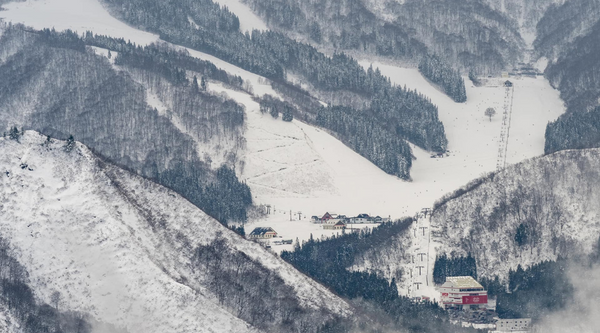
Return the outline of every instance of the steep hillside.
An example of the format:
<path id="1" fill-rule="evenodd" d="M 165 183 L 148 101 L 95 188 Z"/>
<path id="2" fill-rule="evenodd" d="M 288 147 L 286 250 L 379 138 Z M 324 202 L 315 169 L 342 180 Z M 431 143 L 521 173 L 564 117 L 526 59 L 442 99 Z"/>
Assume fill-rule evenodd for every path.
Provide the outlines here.
<path id="1" fill-rule="evenodd" d="M 439 200 L 436 204 L 430 221 L 432 229 L 431 243 L 438 254 L 463 255 L 471 254 L 476 260 L 479 276 L 498 275 L 506 279 L 509 269 L 515 269 L 519 264 L 526 266 L 545 260 L 554 260 L 560 255 L 574 258 L 591 252 L 600 232 L 599 218 L 600 214 L 600 176 L 597 171 L 600 166 L 600 149 L 565 151 L 519 163 L 504 170 L 479 179 Z M 398 234 L 396 242 L 382 246 L 376 245 L 374 249 L 355 261 L 355 270 L 371 270 L 390 279 L 399 271 L 406 277 L 406 268 L 412 257 L 408 250 L 417 239 L 411 234 Z M 399 280 L 399 287 L 407 287 Z"/>
<path id="2" fill-rule="evenodd" d="M 350 0 L 346 1 L 248 0 L 244 1 L 272 27 L 301 34 L 315 42 L 330 45 L 337 49 L 354 50 L 399 59 L 413 63 L 426 54 L 437 54 L 461 69 L 495 73 L 517 62 L 524 44 L 515 22 L 495 11 L 482 1 L 366 1 Z"/>
<path id="3" fill-rule="evenodd" d="M 17 25 L 3 27 L 4 32 L 0 41 L 3 50 L 0 59 L 0 125 L 4 130 L 14 126 L 37 130 L 45 134 L 66 139 L 70 134 L 113 162 L 174 189 L 224 223 L 229 220 L 242 221 L 246 219 L 246 208 L 251 202 L 249 189 L 239 182 L 231 170 L 236 164 L 235 152 L 243 146 L 244 109 L 237 104 L 194 89 L 192 74 L 229 83 L 241 82 L 206 62 L 196 61 L 183 53 L 155 48 L 134 51 L 136 47 L 122 40 L 112 40 L 113 47 L 119 51 L 113 55 L 118 67 L 86 46 L 86 42 L 72 32 L 57 33 L 49 30 L 36 32 Z M 211 185 L 223 188 L 235 188 L 227 200 L 213 200 L 224 193 L 211 193 Z M 104 39 L 86 36 L 96 46 Z M 221 167 L 228 170 L 219 173 L 214 170 Z M 216 164 L 212 168 L 208 161 L 214 159 Z M 189 79 L 186 70 L 190 71 Z"/>
<path id="4" fill-rule="evenodd" d="M 390 83 L 424 93 L 439 109 L 439 116 L 449 140 L 447 148 L 452 152 L 443 158 L 430 158 L 431 154 L 415 146 L 411 146 L 412 154 L 418 158 L 412 161 L 411 183 L 386 174 L 380 169 L 336 139 L 336 133 L 328 132 L 306 123 L 301 115 L 294 115 L 295 119 L 290 123 L 274 119 L 268 114 L 262 115 L 252 96 L 279 95 L 270 85 L 270 81 L 210 55 L 187 48 L 189 55 L 196 59 L 206 59 L 230 74 L 239 75 L 251 90 L 247 93 L 231 87 L 225 87 L 229 96 L 245 106 L 245 148 L 237 153 L 238 166 L 235 171 L 251 187 L 255 203 L 269 204 L 287 214 L 278 216 L 276 221 L 258 222 L 258 226 L 272 222 L 277 231 L 284 232 L 283 222 L 289 221 L 289 210 L 310 215 L 322 214 L 329 210 L 351 214 L 368 213 L 396 217 L 408 215 L 421 208 L 429 206 L 442 194 L 450 191 L 496 167 L 498 139 L 501 131 L 501 118 L 496 117 L 491 121 L 482 114 L 487 107 L 501 108 L 504 101 L 504 89 L 493 80 L 489 86 L 475 87 L 467 81 L 468 102 L 456 103 L 439 91 L 415 69 L 407 69 L 370 61 L 361 61 L 360 65 L 368 72 L 370 67 L 390 78 Z M 546 123 L 555 119 L 564 111 L 557 94 L 544 80 L 526 79 L 515 81 L 514 108 L 507 158 L 509 163 L 514 163 L 543 153 L 543 133 Z M 21 20 L 39 29 L 48 26 L 77 29 L 81 34 L 87 30 L 131 36 L 133 41 L 145 45 L 144 33 L 130 26 L 120 27 L 118 21 L 106 12 L 97 12 L 97 20 L 84 20 L 92 14 L 86 11 L 88 7 L 96 11 L 95 0 L 84 0 L 88 4 L 76 12 L 70 10 L 79 6 L 72 0 L 51 0 L 47 2 L 33 1 L 26 6 L 16 3 L 5 6 L 9 9 L 0 13 L 9 19 Z M 102 49 L 97 52 L 107 55 L 106 49 L 112 49 L 113 60 L 123 53 L 120 48 L 106 44 L 94 44 Z M 222 90 L 217 78 L 209 77 L 208 92 L 219 94 Z M 150 97 L 159 95 L 159 90 L 133 77 L 150 90 Z M 54 16 L 39 18 L 36 13 L 51 11 Z M 322 232 L 309 227 L 300 235 Z M 165 101 L 166 118 L 173 114 Z M 174 125 L 192 125 L 190 121 L 181 122 L 174 121 Z M 105 26 L 119 27 L 117 31 L 106 31 Z M 347 96 L 333 92 L 328 94 L 343 99 Z M 152 47 L 148 51 L 153 54 L 157 49 Z M 118 65 L 129 72 L 128 66 Z M 72 26 L 64 22 L 78 22 Z M 193 76 L 188 71 L 188 81 Z M 202 142 L 197 147 L 208 146 Z M 158 105 L 157 111 L 165 110 Z M 311 111 L 320 109 L 320 104 Z M 218 160 L 211 154 L 211 159 Z"/>
<path id="5" fill-rule="evenodd" d="M 572 111 L 583 111 L 598 104 L 600 85 L 599 63 L 596 55 L 600 45 L 598 37 L 600 30 L 600 1 L 594 0 L 577 0 L 564 3 L 562 6 L 554 6 L 549 9 L 537 26 L 537 37 L 534 45 L 538 57 L 545 57 L 551 60 L 545 73 L 551 83 L 561 91 L 561 96 Z"/>
<path id="6" fill-rule="evenodd" d="M 537 23 L 541 20 L 548 9 L 552 6 L 563 4 L 567 0 L 533 0 L 529 1 L 511 0 L 486 0 L 482 1 L 495 10 L 505 14 L 509 18 L 516 21 L 521 29 L 521 35 L 528 44 L 534 41 L 531 37 L 535 38 L 535 32 Z"/>
<path id="7" fill-rule="evenodd" d="M 549 8 L 536 26 L 537 35 L 534 44 L 537 55 L 546 57 L 552 61 L 572 50 L 571 43 L 581 36 L 585 36 L 590 32 L 589 30 L 598 20 L 598 13 L 600 10 L 600 2 L 596 0 L 574 0 L 570 1 L 566 1 L 561 5 L 555 4 Z"/>
<path id="8" fill-rule="evenodd" d="M 600 232 L 600 198 L 599 183 L 600 149 L 565 151 L 527 161 L 485 178 L 469 192 L 448 201 L 444 199 L 435 207 L 431 223 L 440 229 L 439 237 L 445 251 L 465 254 L 469 252 L 477 259 L 479 271 L 484 275 L 498 274 L 502 276 L 517 264 L 527 265 L 544 260 L 554 259 L 559 255 L 573 257 L 591 252 Z M 516 233 L 519 228 L 525 230 L 521 239 Z"/>
<path id="9" fill-rule="evenodd" d="M 561 91 L 561 97 L 567 105 L 567 113 L 548 125 L 546 132 L 546 142 L 545 153 L 552 153 L 559 150 L 600 147 L 600 141 L 598 137 L 600 122 L 596 119 L 600 102 L 600 61 L 597 55 L 600 49 L 600 1 L 594 0 L 578 0 L 565 2 L 562 6 L 552 6 L 547 12 L 537 26 L 537 38 L 534 44 L 537 56 L 546 58 L 550 60 L 545 71 L 545 75 L 554 87 Z"/>
<path id="10" fill-rule="evenodd" d="M 30 285 L 40 299 L 50 304 L 53 292 L 59 291 L 61 309 L 88 313 L 95 319 L 135 332 L 225 332 L 292 331 L 301 326 L 313 331 L 327 322 L 348 314 L 349 306 L 318 284 L 302 275 L 255 243 L 247 242 L 215 221 L 176 193 L 104 162 L 80 144 L 51 140 L 29 131 L 16 139 L 0 138 L 0 167 L 2 171 L 0 222 L 0 234 L 9 240 L 17 259 L 29 272 Z"/>

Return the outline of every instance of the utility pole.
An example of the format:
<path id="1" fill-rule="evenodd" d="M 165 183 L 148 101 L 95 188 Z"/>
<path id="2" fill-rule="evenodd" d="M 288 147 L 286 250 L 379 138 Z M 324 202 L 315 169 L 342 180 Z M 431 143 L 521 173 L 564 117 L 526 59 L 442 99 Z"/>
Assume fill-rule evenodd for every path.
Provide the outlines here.
<path id="1" fill-rule="evenodd" d="M 289 212 L 290 217 L 290 221 L 292 221 L 292 213 L 291 208 Z"/>

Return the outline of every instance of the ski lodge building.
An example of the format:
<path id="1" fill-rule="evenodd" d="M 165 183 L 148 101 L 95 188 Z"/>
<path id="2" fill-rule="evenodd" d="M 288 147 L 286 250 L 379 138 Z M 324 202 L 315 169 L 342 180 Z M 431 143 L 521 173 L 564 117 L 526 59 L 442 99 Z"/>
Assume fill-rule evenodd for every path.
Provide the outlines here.
<path id="1" fill-rule="evenodd" d="M 344 222 L 340 221 L 335 224 L 324 224 L 323 227 L 324 230 L 341 230 L 346 228 L 346 224 Z"/>
<path id="2" fill-rule="evenodd" d="M 482 309 L 486 308 L 488 301 L 487 291 L 484 290 L 483 286 L 476 281 L 472 276 L 458 276 L 456 277 L 447 277 L 445 283 L 440 288 L 442 305 L 446 309 L 458 309 L 462 310 L 475 309 Z"/>
<path id="3" fill-rule="evenodd" d="M 248 239 L 269 239 L 273 238 L 277 236 L 277 234 L 273 228 L 269 227 L 257 227 L 248 235 Z"/>

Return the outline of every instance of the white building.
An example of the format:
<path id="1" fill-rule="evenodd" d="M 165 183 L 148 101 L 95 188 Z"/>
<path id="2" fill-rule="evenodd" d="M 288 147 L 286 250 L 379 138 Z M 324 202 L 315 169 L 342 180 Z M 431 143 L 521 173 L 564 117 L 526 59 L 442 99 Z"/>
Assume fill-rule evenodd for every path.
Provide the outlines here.
<path id="1" fill-rule="evenodd" d="M 471 309 L 481 309 L 486 308 L 488 301 L 487 291 L 484 290 L 483 286 L 476 281 L 472 276 L 459 276 L 457 277 L 447 277 L 445 283 L 440 288 L 441 300 L 445 309 L 451 308 L 464 310 Z"/>
<path id="2" fill-rule="evenodd" d="M 510 332 L 515 333 L 526 332 L 530 332 L 531 326 L 531 318 L 520 318 L 518 319 L 499 319 L 496 324 L 496 330 L 493 332 Z"/>

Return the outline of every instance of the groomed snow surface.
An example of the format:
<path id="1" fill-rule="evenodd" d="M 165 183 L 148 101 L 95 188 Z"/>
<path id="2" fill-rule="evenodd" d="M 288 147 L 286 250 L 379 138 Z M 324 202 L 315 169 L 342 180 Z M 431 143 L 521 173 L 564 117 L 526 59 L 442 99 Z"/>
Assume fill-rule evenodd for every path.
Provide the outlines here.
<path id="1" fill-rule="evenodd" d="M 496 168 L 505 92 L 500 80 L 484 87 L 475 87 L 467 80 L 468 102 L 461 104 L 456 103 L 427 82 L 416 70 L 376 64 L 394 83 L 416 89 L 430 98 L 439 108 L 439 116 L 444 125 L 449 142 L 449 156 L 442 158 L 431 158 L 431 154 L 413 146 L 413 152 L 416 158 L 411 171 L 412 182 L 405 182 L 386 174 L 323 130 L 296 121 L 286 124 L 267 115 L 255 116 L 257 107 L 248 107 L 247 156 L 246 167 L 241 175 L 251 187 L 257 202 L 271 205 L 284 212 L 302 212 L 304 216 L 321 215 L 326 212 L 350 215 L 365 213 L 395 218 L 412 215 L 424 207 L 430 207 L 439 197 Z M 545 125 L 565 111 L 563 104 L 555 90 L 543 79 L 512 79 L 515 85 L 512 118 L 507 156 L 508 164 L 543 154 Z M 483 115 L 488 106 L 497 109 L 497 115 L 490 120 Z M 284 141 L 275 139 L 281 130 L 289 137 Z M 289 221 L 289 216 L 283 213 L 279 221 Z"/>

